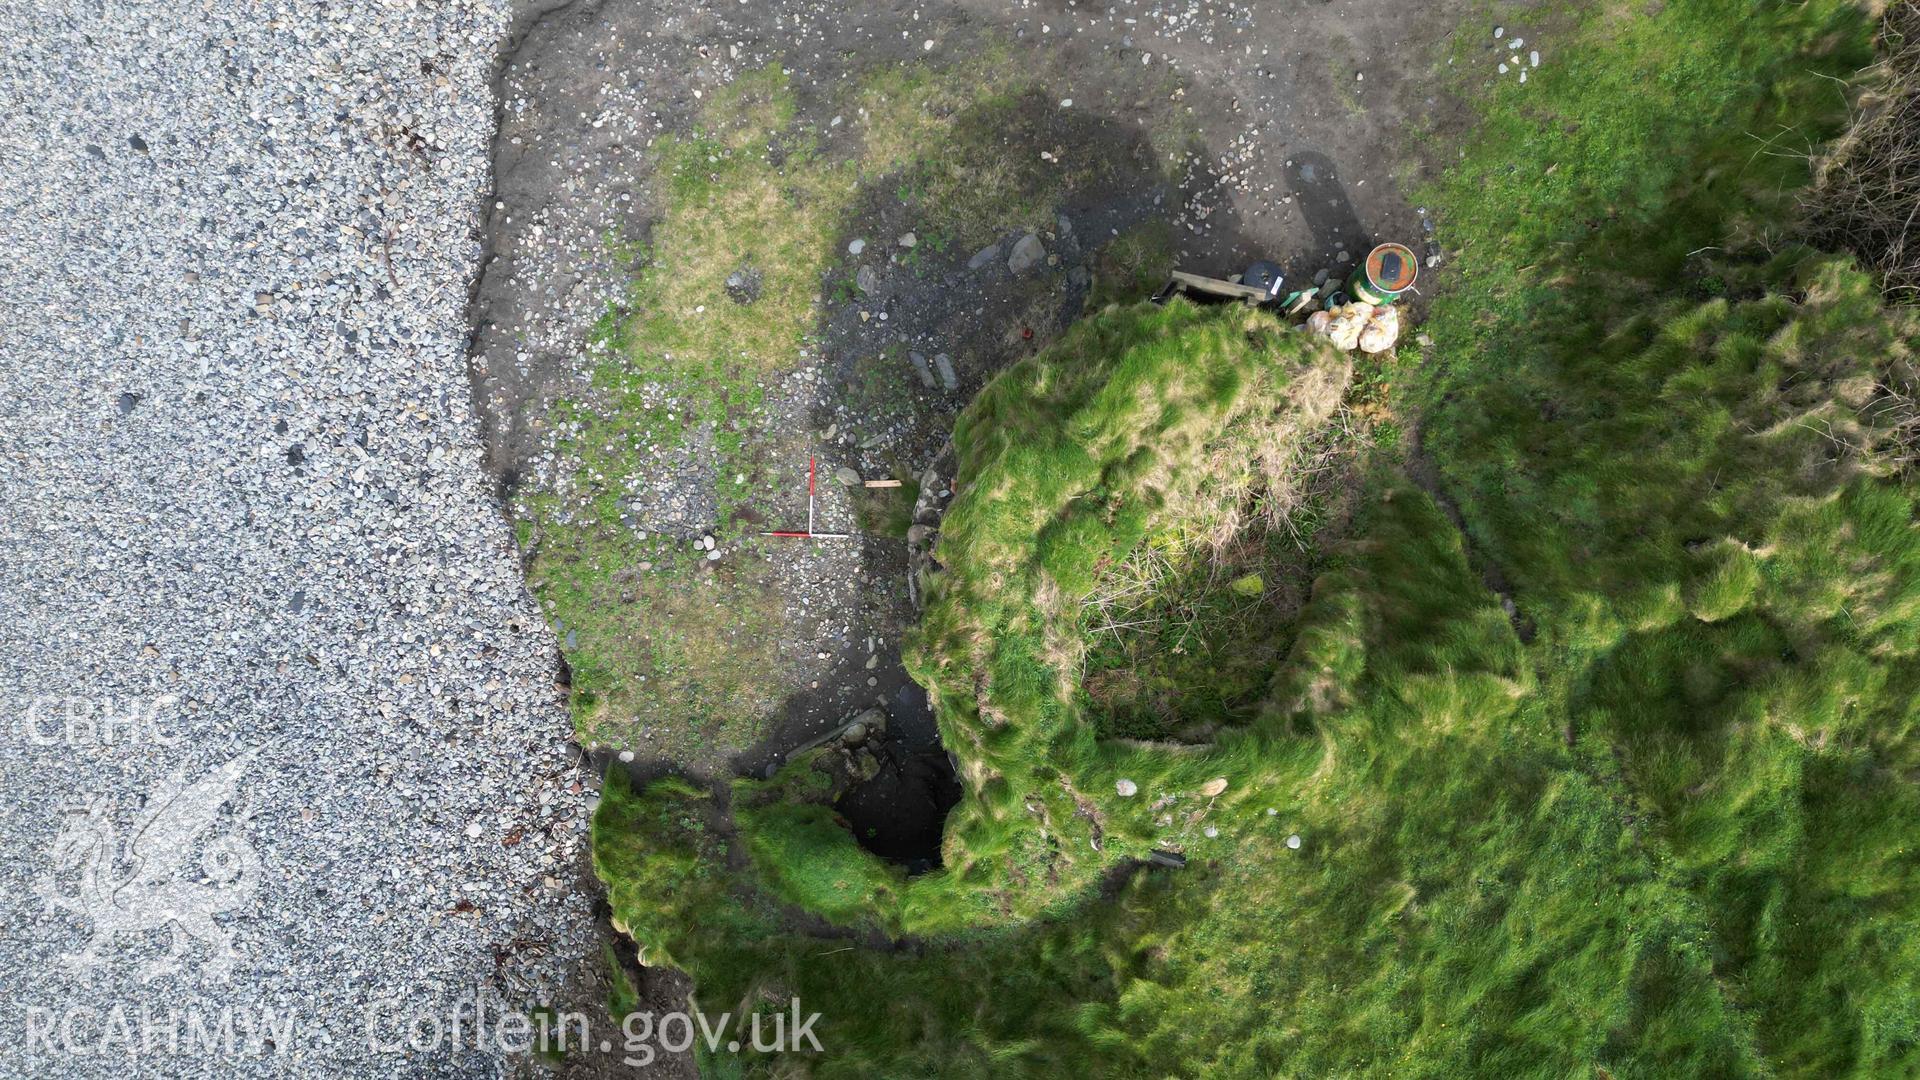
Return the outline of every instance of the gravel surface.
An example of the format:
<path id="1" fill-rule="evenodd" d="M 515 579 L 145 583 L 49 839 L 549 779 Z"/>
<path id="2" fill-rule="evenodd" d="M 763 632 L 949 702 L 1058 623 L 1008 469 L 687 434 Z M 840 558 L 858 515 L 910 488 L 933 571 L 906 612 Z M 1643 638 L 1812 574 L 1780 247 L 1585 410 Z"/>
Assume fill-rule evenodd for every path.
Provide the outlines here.
<path id="1" fill-rule="evenodd" d="M 1 1076 L 488 1075 L 528 1064 L 491 1040 L 452 1035 L 454 1010 L 482 994 L 501 1007 L 576 998 L 599 943 L 581 860 L 594 783 L 571 752 L 552 638 L 524 592 L 510 538 L 482 469 L 466 371 L 468 289 L 478 258 L 492 108 L 487 77 L 508 13 L 484 3 L 0 3 L 0 253 L 0 707 L 0 843 Z M 442 1040 L 417 1052 L 394 1048 L 411 1017 L 442 1018 Z M 235 1027 L 233 1050 L 196 1041 L 194 1022 Z M 292 1031 L 258 1037 L 262 1009 L 295 1021 Z M 169 964 L 170 914 L 184 951 Z"/>

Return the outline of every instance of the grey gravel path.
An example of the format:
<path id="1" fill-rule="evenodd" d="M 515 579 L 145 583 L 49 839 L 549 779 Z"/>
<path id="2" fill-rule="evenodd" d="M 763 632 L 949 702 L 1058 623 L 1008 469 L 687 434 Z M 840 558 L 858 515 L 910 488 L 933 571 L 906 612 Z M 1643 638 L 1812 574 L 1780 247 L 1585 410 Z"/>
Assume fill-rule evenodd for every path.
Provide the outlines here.
<path id="1" fill-rule="evenodd" d="M 454 1036 L 454 1010 L 477 994 L 511 1004 L 565 999 L 598 944 L 580 862 L 592 783 L 571 760 L 551 638 L 521 586 L 510 536 L 482 476 L 465 370 L 467 290 L 475 264 L 491 110 L 486 78 L 507 14 L 484 2 L 0 3 L 0 564 L 0 1076 L 487 1075 L 528 1066 L 499 1040 Z M 291 1033 L 248 1031 L 293 1018 Z"/>

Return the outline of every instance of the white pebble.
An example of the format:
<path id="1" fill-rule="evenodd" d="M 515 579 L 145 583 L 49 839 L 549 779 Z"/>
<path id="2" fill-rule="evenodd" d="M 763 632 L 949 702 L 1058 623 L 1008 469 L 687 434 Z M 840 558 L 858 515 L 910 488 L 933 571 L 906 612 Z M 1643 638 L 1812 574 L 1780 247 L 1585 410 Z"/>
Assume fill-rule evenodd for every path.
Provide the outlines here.
<path id="1" fill-rule="evenodd" d="M 1296 850 L 1301 848 L 1302 840 L 1299 834 L 1292 834 L 1287 838 L 1286 842 L 1287 848 Z"/>
<path id="2" fill-rule="evenodd" d="M 1116 784 L 1116 791 L 1122 797 L 1132 797 L 1137 793 L 1138 789 L 1137 784 L 1133 781 L 1129 779 L 1119 779 Z"/>

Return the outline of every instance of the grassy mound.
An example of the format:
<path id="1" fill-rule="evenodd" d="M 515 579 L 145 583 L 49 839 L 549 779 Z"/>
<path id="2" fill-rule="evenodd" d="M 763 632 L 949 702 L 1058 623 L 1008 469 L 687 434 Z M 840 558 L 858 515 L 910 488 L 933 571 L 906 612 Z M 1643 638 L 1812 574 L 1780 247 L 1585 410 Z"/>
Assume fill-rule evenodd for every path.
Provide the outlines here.
<path id="1" fill-rule="evenodd" d="M 950 823 L 946 860 L 958 882 L 980 885 L 999 914 L 1024 917 L 1076 892 L 1117 859 L 1191 841 L 1196 825 L 1145 798 L 1119 797 L 1121 783 L 1190 793 L 1218 776 L 1243 792 L 1260 781 L 1244 730 L 1223 732 L 1218 743 L 1195 755 L 1102 742 L 1086 718 L 1080 684 L 1095 614 L 1086 607 L 1104 572 L 1170 529 L 1231 537 L 1256 495 L 1286 490 L 1295 457 L 1336 406 L 1350 374 L 1346 360 L 1263 316 L 1176 305 L 1110 310 L 1083 323 L 1056 346 L 1006 372 L 972 404 L 955 433 L 961 487 L 943 523 L 937 554 L 943 565 L 908 664 L 933 697 L 948 747 L 958 750 L 971 794 Z"/>

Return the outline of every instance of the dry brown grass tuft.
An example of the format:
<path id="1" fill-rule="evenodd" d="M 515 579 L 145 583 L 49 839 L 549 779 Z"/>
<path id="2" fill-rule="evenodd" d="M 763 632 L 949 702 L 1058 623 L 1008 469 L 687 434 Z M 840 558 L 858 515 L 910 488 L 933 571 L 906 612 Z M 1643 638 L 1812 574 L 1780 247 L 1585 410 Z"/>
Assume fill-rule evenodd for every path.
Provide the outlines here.
<path id="1" fill-rule="evenodd" d="M 1874 72 L 1875 87 L 1857 102 L 1850 128 L 1817 163 L 1815 182 L 1803 200 L 1813 241 L 1819 246 L 1850 251 L 1879 274 L 1889 299 L 1908 304 L 1920 303 L 1920 236 L 1914 229 L 1920 222 L 1920 0 L 1897 0 L 1884 11 L 1880 38 L 1882 58 Z"/>

